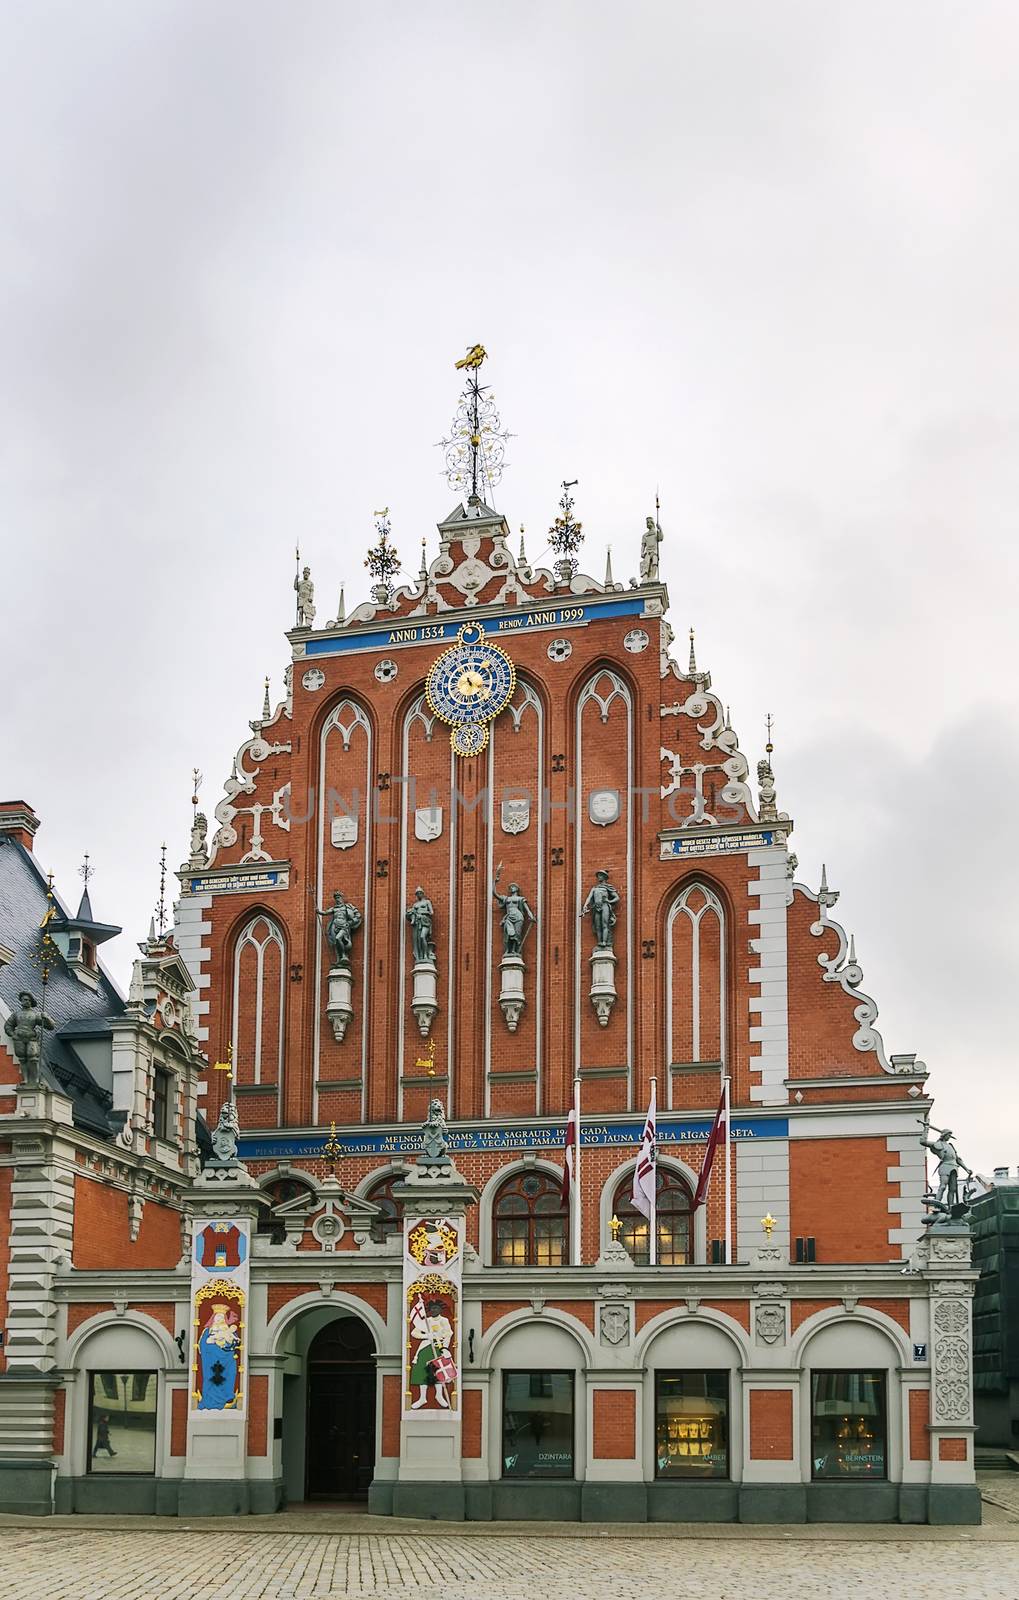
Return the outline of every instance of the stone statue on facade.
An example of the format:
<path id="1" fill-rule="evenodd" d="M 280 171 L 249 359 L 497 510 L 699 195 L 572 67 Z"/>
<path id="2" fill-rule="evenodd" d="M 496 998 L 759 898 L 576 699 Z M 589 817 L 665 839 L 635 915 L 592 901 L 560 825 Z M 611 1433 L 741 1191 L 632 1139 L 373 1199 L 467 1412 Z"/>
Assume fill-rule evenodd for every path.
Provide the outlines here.
<path id="1" fill-rule="evenodd" d="M 10 1040 L 20 1071 L 23 1084 L 29 1087 L 38 1087 L 41 1081 L 42 1030 L 52 1030 L 56 1025 L 40 1008 L 31 992 L 23 991 L 18 994 L 18 1008 L 5 1020 L 4 1030 Z"/>
<path id="2" fill-rule="evenodd" d="M 422 887 L 418 886 L 415 890 L 415 897 L 405 914 L 407 920 L 411 926 L 413 957 L 415 963 L 435 961 L 435 950 L 433 936 L 434 907 Z"/>
<path id="3" fill-rule="evenodd" d="M 302 576 L 295 577 L 294 586 L 297 596 L 297 627 L 309 629 L 313 626 L 316 610 L 314 603 L 314 585 L 312 581 L 310 567 L 304 566 Z"/>
<path id="4" fill-rule="evenodd" d="M 428 1164 L 441 1163 L 449 1158 L 448 1131 L 442 1101 L 433 1097 L 429 1102 L 427 1117 L 421 1131 L 421 1154 Z"/>
<path id="5" fill-rule="evenodd" d="M 923 1202 L 932 1215 L 926 1221 L 935 1222 L 941 1218 L 960 1216 L 968 1207 L 968 1201 L 965 1194 L 960 1195 L 959 1182 L 960 1170 L 972 1178 L 972 1169 L 962 1162 L 952 1141 L 954 1132 L 950 1129 L 934 1130 L 935 1138 L 922 1138 L 922 1144 L 933 1152 L 937 1158 L 936 1176 L 937 1190 L 928 1192 Z M 924 1127 L 925 1132 L 931 1131 L 925 1122 Z"/>
<path id="6" fill-rule="evenodd" d="M 662 532 L 655 519 L 649 515 L 646 519 L 646 527 L 642 538 L 640 556 L 640 579 L 642 583 L 659 581 L 659 547 L 663 538 Z"/>
<path id="7" fill-rule="evenodd" d="M 596 874 L 596 882 L 589 891 L 580 913 L 582 917 L 590 913 L 596 946 L 601 949 L 613 949 L 614 933 L 617 920 L 615 908 L 620 903 L 620 895 L 610 881 L 608 871 L 600 868 Z"/>
<path id="8" fill-rule="evenodd" d="M 333 893 L 333 905 L 316 915 L 325 920 L 325 936 L 331 950 L 334 966 L 348 966 L 351 958 L 354 934 L 362 927 L 362 913 L 351 903 L 346 901 L 342 892 L 338 890 Z"/>
<path id="9" fill-rule="evenodd" d="M 778 817 L 776 790 L 771 763 L 767 758 L 762 758 L 757 765 L 759 792 L 759 820 L 764 821 L 777 821 Z"/>
<path id="10" fill-rule="evenodd" d="M 521 957 L 523 944 L 531 925 L 536 921 L 536 917 L 516 883 L 510 883 L 506 895 L 499 895 L 497 888 L 493 888 L 493 895 L 503 913 L 500 921 L 503 937 L 503 956 Z"/>
<path id="11" fill-rule="evenodd" d="M 207 844 L 208 824 L 206 815 L 201 812 L 195 812 L 191 833 L 189 857 L 189 866 L 193 868 L 198 867 L 205 867 L 208 863 L 208 851 Z"/>
<path id="12" fill-rule="evenodd" d="M 211 1134 L 211 1138 L 216 1164 L 228 1165 L 237 1161 L 238 1142 L 240 1135 L 240 1126 L 235 1102 L 232 1096 L 221 1106 L 217 1123 Z"/>

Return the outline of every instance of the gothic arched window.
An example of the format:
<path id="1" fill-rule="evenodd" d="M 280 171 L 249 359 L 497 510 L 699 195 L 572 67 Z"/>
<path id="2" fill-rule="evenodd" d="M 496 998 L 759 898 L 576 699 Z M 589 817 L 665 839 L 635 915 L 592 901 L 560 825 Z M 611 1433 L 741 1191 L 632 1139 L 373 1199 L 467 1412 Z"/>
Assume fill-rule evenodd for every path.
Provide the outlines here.
<path id="1" fill-rule="evenodd" d="M 494 1265 L 529 1267 L 558 1266 L 567 1264 L 568 1208 L 564 1205 L 560 1182 L 543 1172 L 524 1171 L 507 1179 L 498 1190 L 493 1205 Z"/>
<path id="2" fill-rule="evenodd" d="M 716 892 L 707 884 L 696 880 L 686 885 L 673 903 L 667 926 L 668 947 L 666 1045 L 667 1059 L 675 1065 L 712 1063 L 724 1068 L 725 1058 L 726 971 L 723 905 Z"/>
<path id="3" fill-rule="evenodd" d="M 656 1170 L 657 1196 L 657 1265 L 688 1265 L 693 1261 L 692 1198 L 687 1186 L 679 1176 L 666 1167 L 658 1165 Z M 621 1223 L 620 1240 L 636 1264 L 643 1267 L 649 1264 L 649 1221 L 635 1206 L 632 1199 L 632 1170 L 617 1186 L 613 1202 L 613 1213 Z"/>
<path id="4" fill-rule="evenodd" d="M 403 1211 L 402 1202 L 394 1198 L 392 1192 L 394 1186 L 404 1180 L 401 1174 L 391 1173 L 370 1188 L 362 1197 L 367 1201 L 380 1207 L 380 1215 L 373 1220 L 371 1227 L 371 1238 L 380 1244 L 401 1230 Z"/>
<path id="5" fill-rule="evenodd" d="M 244 927 L 235 946 L 233 985 L 232 1027 L 233 1060 L 238 1083 L 280 1085 L 283 1052 L 285 997 L 285 942 L 282 930 L 276 921 L 260 911 Z"/>

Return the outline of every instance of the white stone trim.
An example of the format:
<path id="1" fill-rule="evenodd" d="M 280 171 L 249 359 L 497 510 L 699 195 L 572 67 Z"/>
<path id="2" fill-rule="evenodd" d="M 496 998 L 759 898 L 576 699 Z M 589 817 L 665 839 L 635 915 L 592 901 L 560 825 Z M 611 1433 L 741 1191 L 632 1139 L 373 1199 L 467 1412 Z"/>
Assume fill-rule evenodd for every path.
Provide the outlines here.
<path id="1" fill-rule="evenodd" d="M 787 922 L 788 888 L 786 873 L 787 853 L 784 846 L 768 846 L 746 852 L 749 866 L 758 870 L 758 877 L 748 880 L 747 895 L 758 900 L 758 908 L 748 911 L 748 923 L 757 926 L 757 935 L 748 941 L 759 963 L 748 971 L 749 981 L 759 992 L 749 1000 L 749 1011 L 758 1015 L 749 1028 L 749 1040 L 760 1048 L 749 1059 L 750 1072 L 760 1074 L 760 1083 L 750 1083 L 749 1101 L 767 1104 L 786 1104 L 790 1098 L 786 1083 L 789 1071 L 788 944 Z"/>
<path id="2" fill-rule="evenodd" d="M 787 1138 L 749 1141 L 733 1140 L 736 1208 L 736 1258 L 741 1261 L 753 1259 L 752 1253 L 762 1247 L 765 1239 L 760 1219 L 769 1214 L 776 1219 L 771 1239 L 771 1245 L 788 1258 L 791 1241 L 789 1173 L 789 1146 Z"/>

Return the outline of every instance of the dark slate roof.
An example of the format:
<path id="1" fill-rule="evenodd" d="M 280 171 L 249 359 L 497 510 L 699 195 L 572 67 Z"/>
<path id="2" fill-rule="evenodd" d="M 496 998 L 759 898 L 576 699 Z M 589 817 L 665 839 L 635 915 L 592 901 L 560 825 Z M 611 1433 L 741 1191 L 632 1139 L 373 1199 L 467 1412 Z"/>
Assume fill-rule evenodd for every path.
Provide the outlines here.
<path id="1" fill-rule="evenodd" d="M 44 1079 L 71 1099 L 74 1125 L 106 1139 L 120 1128 L 120 1119 L 110 1122 L 112 1103 L 111 1083 L 100 1083 L 75 1045 L 111 1036 L 110 1020 L 123 1015 L 127 1005 L 107 973 L 96 967 L 97 989 L 80 982 L 56 950 L 46 988 L 45 1007 L 56 1028 L 43 1034 Z M 47 907 L 47 880 L 33 855 L 12 835 L 0 834 L 0 944 L 15 952 L 13 961 L 0 967 L 0 996 L 9 1011 L 16 1009 L 19 991 L 29 990 L 41 1001 L 42 987 L 39 965 L 31 958 L 39 947 L 41 922 Z M 200 1117 L 195 1128 L 200 1147 L 210 1144 L 208 1131 Z M 54 898 L 64 924 L 79 921 L 72 918 L 54 890 Z"/>
<path id="2" fill-rule="evenodd" d="M 75 1124 L 106 1138 L 114 1132 L 107 1117 L 113 1101 L 109 1087 L 99 1083 L 74 1048 L 73 1036 L 109 1034 L 108 1018 L 124 1013 L 124 1002 L 107 974 L 98 969 L 96 991 L 78 981 L 56 951 L 46 987 L 45 1008 L 57 1027 L 44 1035 L 44 1079 L 71 1099 Z M 11 1012 L 17 1007 L 19 991 L 28 990 L 41 1000 L 42 982 L 38 963 L 32 959 L 39 947 L 40 925 L 46 910 L 46 879 L 32 854 L 12 835 L 0 835 L 0 942 L 15 952 L 13 960 L 0 968 L 0 997 Z M 66 909 L 54 893 L 59 911 L 66 915 Z"/>

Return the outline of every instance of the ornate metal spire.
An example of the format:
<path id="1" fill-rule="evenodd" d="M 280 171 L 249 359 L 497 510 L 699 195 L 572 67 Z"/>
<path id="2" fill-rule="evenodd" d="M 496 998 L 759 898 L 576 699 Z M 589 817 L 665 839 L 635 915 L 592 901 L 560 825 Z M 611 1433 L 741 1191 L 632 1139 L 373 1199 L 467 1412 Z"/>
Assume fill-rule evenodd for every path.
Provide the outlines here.
<path id="1" fill-rule="evenodd" d="M 765 749 L 765 756 L 758 764 L 759 804 L 759 817 L 761 821 L 778 821 L 777 800 L 771 758 L 774 748 L 771 738 L 773 719 L 769 712 L 766 717 L 767 739 Z"/>
<path id="2" fill-rule="evenodd" d="M 156 907 L 156 922 L 160 939 L 164 935 L 166 927 L 166 902 L 165 898 L 166 886 L 166 857 L 167 847 L 165 841 L 161 844 L 160 863 L 160 873 L 159 898 Z"/>
<path id="3" fill-rule="evenodd" d="M 267 722 L 271 719 L 270 693 L 270 680 L 267 675 L 264 680 L 264 697 L 262 715 L 262 721 Z"/>
<path id="4" fill-rule="evenodd" d="M 505 449 L 509 434 L 503 427 L 490 390 L 479 383 L 479 370 L 487 355 L 483 346 L 475 343 L 455 365 L 456 369 L 466 371 L 467 381 L 448 436 L 439 442 L 445 453 L 445 471 L 450 488 L 459 493 L 467 492 L 469 505 L 478 505 L 486 493 L 491 497 L 500 480 L 505 462 Z"/>
<path id="5" fill-rule="evenodd" d="M 388 604 L 392 598 L 393 592 L 392 579 L 400 569 L 400 559 L 391 541 L 391 526 L 388 506 L 373 513 L 376 520 L 377 543 L 369 548 L 364 563 L 373 580 L 372 595 L 378 604 Z"/>
<path id="6" fill-rule="evenodd" d="M 695 653 L 695 629 L 691 626 L 689 633 L 689 639 L 690 643 L 688 672 L 692 677 L 697 671 Z"/>
<path id="7" fill-rule="evenodd" d="M 583 541 L 582 523 L 575 521 L 573 517 L 574 502 L 569 492 L 579 480 L 562 481 L 563 493 L 559 503 L 560 511 L 549 531 L 549 543 L 558 558 L 553 566 L 558 582 L 564 586 L 569 584 L 578 568 L 576 554 Z"/>

